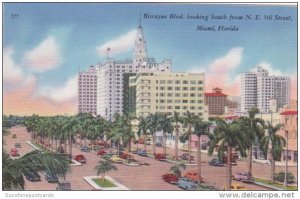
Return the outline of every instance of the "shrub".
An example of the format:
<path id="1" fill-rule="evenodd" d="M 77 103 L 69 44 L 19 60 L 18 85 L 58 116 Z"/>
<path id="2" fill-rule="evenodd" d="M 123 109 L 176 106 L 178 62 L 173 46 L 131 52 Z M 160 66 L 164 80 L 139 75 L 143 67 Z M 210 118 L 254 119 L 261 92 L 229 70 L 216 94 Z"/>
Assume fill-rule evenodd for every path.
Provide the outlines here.
<path id="1" fill-rule="evenodd" d="M 274 177 L 275 179 L 276 180 L 282 182 L 284 182 L 285 177 L 285 173 L 283 172 L 278 172 L 280 173 L 276 173 Z M 295 179 L 295 178 L 292 173 L 288 172 L 287 178 L 288 182 L 289 183 L 293 183 Z"/>

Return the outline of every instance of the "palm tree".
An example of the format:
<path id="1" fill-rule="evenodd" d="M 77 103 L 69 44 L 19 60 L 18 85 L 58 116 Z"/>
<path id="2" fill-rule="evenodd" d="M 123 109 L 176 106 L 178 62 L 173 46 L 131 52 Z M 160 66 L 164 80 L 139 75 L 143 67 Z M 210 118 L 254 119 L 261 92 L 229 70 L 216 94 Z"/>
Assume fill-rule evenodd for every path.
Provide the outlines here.
<path id="1" fill-rule="evenodd" d="M 44 170 L 45 172 L 49 172 L 58 176 L 64 177 L 69 168 L 69 164 L 68 157 L 64 155 L 60 154 L 52 153 L 42 153 L 35 151 L 29 153 L 17 159 L 10 159 L 8 154 L 4 151 L 1 153 L 3 154 L 2 159 L 3 163 L 2 168 L 2 189 L 7 191 L 12 190 L 24 190 L 24 182 L 23 175 L 27 173 L 32 171 L 36 171 L 36 165 L 40 165 Z"/>
<path id="2" fill-rule="evenodd" d="M 239 120 L 241 127 L 241 129 L 247 138 L 246 137 L 248 152 L 248 172 L 251 176 L 252 174 L 252 151 L 253 143 L 261 139 L 263 135 L 264 131 L 263 129 L 264 125 L 264 120 L 263 120 L 259 118 L 255 118 L 255 115 L 259 113 L 260 112 L 258 108 L 254 107 L 248 111 L 248 117 L 240 117 Z"/>
<path id="3" fill-rule="evenodd" d="M 68 137 L 69 153 L 70 159 L 72 159 L 72 144 L 74 139 L 74 135 L 75 135 L 82 130 L 82 128 L 81 124 L 79 120 L 76 116 L 74 116 L 66 119 L 65 124 L 63 127 L 63 131 L 65 132 L 67 137 Z"/>
<path id="4" fill-rule="evenodd" d="M 166 156 L 167 153 L 165 152 L 167 151 L 166 136 L 167 133 L 170 134 L 173 132 L 173 127 L 171 121 L 171 119 L 167 117 L 167 114 L 166 113 L 162 113 L 158 115 L 158 130 L 164 131 L 163 132 L 163 148 L 164 146 L 163 151 L 164 155 Z"/>
<path id="5" fill-rule="evenodd" d="M 198 173 L 199 179 L 198 178 L 199 185 L 201 182 L 201 136 L 204 135 L 209 136 L 207 137 L 212 137 L 209 132 L 209 127 L 211 126 L 211 122 L 206 121 L 202 121 L 202 119 L 199 120 L 199 121 L 195 123 L 194 132 L 194 133 L 198 138 L 197 156 L 197 163 Z"/>
<path id="6" fill-rule="evenodd" d="M 271 124 L 268 121 L 267 126 L 267 135 L 262 138 L 260 147 L 262 150 L 265 156 L 268 157 L 271 163 L 271 168 L 270 179 L 273 184 L 275 181 L 274 177 L 275 169 L 275 162 L 276 160 L 280 160 L 283 149 L 283 148 L 286 144 L 286 142 L 285 138 L 277 134 L 276 134 L 282 127 L 282 125 L 281 124 L 277 124 L 275 127 Z"/>
<path id="7" fill-rule="evenodd" d="M 146 117 L 146 122 L 149 128 L 150 134 L 152 135 L 153 147 L 153 154 L 156 154 L 156 133 L 158 129 L 158 115 L 157 113 L 155 114 L 151 114 Z"/>
<path id="8" fill-rule="evenodd" d="M 147 121 L 146 123 L 146 119 L 142 117 L 138 117 L 140 118 L 137 120 L 139 120 L 138 129 L 137 133 L 139 137 L 142 135 L 143 135 L 144 145 L 144 150 L 147 151 L 147 131 L 149 127 Z"/>
<path id="9" fill-rule="evenodd" d="M 116 168 L 110 161 L 100 161 L 99 160 L 98 165 L 96 165 L 94 169 L 95 169 L 97 173 L 97 177 L 100 174 L 102 174 L 101 178 L 103 182 L 105 178 L 105 174 L 110 171 L 113 170 L 117 170 L 117 166 Z"/>
<path id="10" fill-rule="evenodd" d="M 179 132 L 179 127 L 178 123 L 182 123 L 182 117 L 180 117 L 178 112 L 175 111 L 172 118 L 171 119 L 172 122 L 175 122 L 175 159 L 177 162 L 178 158 L 178 148 Z"/>
<path id="11" fill-rule="evenodd" d="M 181 176 L 182 171 L 186 169 L 186 165 L 183 163 L 179 163 L 181 164 L 177 164 L 170 167 L 170 171 L 174 173 L 174 175 L 175 173 L 178 178 L 182 177 Z"/>
<path id="12" fill-rule="evenodd" d="M 216 147 L 218 151 L 218 155 L 220 159 L 223 159 L 224 153 L 226 149 L 227 151 L 227 181 L 226 190 L 231 190 L 232 165 L 231 164 L 232 149 L 234 148 L 239 151 L 242 157 L 246 157 L 245 143 L 246 143 L 244 134 L 242 134 L 240 129 L 241 129 L 239 124 L 235 121 L 231 123 L 226 122 L 224 119 L 219 118 L 215 119 L 216 127 L 214 131 L 214 136 L 211 137 L 211 140 L 209 148 L 209 155 L 212 155 L 213 152 Z"/>
<path id="13" fill-rule="evenodd" d="M 188 140 L 188 153 L 189 159 L 188 157 L 188 162 L 191 163 L 191 141 L 192 129 L 193 123 L 194 125 L 196 121 L 199 120 L 199 116 L 197 116 L 193 114 L 188 111 L 187 112 L 187 113 L 185 117 L 183 117 L 183 122 L 184 126 L 188 128 L 187 132 L 182 135 L 181 138 L 181 139 L 185 141 Z"/>

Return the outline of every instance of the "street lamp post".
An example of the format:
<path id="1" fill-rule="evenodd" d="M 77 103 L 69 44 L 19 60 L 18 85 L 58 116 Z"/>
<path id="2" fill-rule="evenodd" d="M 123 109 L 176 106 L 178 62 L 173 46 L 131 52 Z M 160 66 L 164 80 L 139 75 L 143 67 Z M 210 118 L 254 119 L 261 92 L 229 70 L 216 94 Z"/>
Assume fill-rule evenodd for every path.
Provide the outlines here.
<path id="1" fill-rule="evenodd" d="M 288 181 L 288 159 L 287 155 L 288 157 L 288 130 L 286 130 L 285 133 L 286 143 L 285 158 L 285 173 L 284 186 L 287 187 Z"/>

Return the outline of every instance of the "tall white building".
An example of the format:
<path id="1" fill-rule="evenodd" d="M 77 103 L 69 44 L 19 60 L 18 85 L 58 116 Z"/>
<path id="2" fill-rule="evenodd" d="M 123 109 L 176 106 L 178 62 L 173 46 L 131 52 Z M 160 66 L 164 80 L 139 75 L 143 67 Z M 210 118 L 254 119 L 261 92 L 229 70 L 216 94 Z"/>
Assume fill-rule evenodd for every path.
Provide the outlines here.
<path id="1" fill-rule="evenodd" d="M 154 58 L 148 58 L 145 39 L 144 38 L 143 29 L 141 25 L 139 25 L 137 31 L 134 47 L 132 60 L 118 61 L 112 59 L 108 59 L 105 63 L 98 66 L 99 68 L 97 75 L 98 75 L 97 98 L 97 114 L 107 119 L 112 119 L 114 114 L 118 113 L 122 114 L 123 110 L 123 78 L 125 73 L 137 73 L 143 71 L 171 71 L 171 60 L 165 60 L 160 63 L 156 62 Z"/>
<path id="2" fill-rule="evenodd" d="M 243 73 L 241 76 L 241 112 L 246 113 L 250 108 L 255 107 L 259 108 L 262 113 L 266 113 L 270 112 L 270 100 L 275 99 L 279 108 L 289 104 L 290 98 L 290 78 L 282 76 L 270 76 L 268 71 L 260 67 L 258 67 L 256 72 Z"/>
<path id="3" fill-rule="evenodd" d="M 96 114 L 97 112 L 97 68 L 91 65 L 87 72 L 79 72 L 78 77 L 78 113 L 89 113 Z"/>

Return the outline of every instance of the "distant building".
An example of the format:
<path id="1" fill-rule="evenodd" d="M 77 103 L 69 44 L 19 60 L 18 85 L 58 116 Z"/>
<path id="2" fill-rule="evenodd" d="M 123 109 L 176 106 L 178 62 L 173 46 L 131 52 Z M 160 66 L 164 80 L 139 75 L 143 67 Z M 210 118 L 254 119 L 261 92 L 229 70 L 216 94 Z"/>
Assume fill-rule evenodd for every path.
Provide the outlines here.
<path id="1" fill-rule="evenodd" d="M 283 76 L 270 76 L 268 71 L 260 67 L 258 67 L 256 72 L 249 72 L 241 74 L 241 112 L 247 113 L 246 112 L 253 107 L 259 108 L 262 113 L 266 113 L 270 112 L 270 100 L 275 99 L 277 103 L 277 107 L 280 108 L 284 106 L 289 104 L 290 98 L 290 78 Z"/>
<path id="2" fill-rule="evenodd" d="M 90 66 L 89 70 L 85 72 L 79 72 L 78 77 L 78 113 L 91 113 L 95 115 L 97 114 L 97 80 L 98 80 L 96 67 L 92 66 Z"/>
<path id="3" fill-rule="evenodd" d="M 227 95 L 223 93 L 222 94 L 222 89 L 218 88 L 214 88 L 213 91 L 214 92 L 207 93 L 209 92 L 204 93 L 205 99 L 205 103 L 208 107 L 208 114 L 211 115 L 223 115 L 225 112 L 225 106 L 227 106 Z"/>

